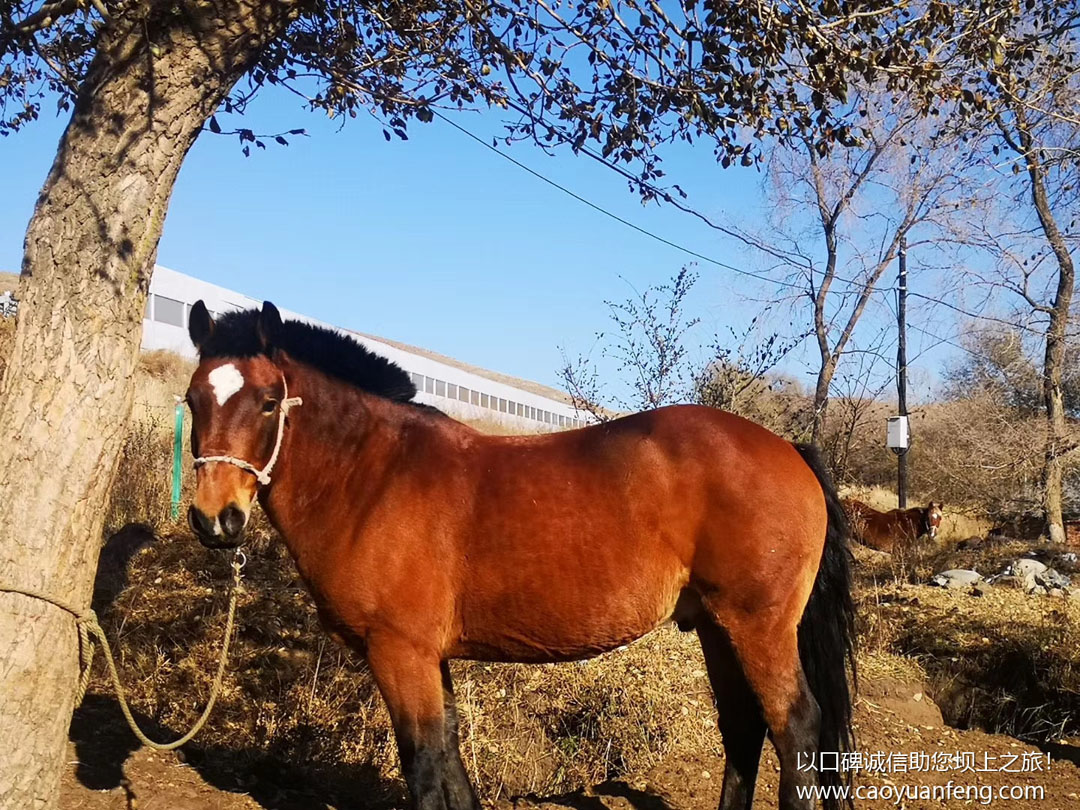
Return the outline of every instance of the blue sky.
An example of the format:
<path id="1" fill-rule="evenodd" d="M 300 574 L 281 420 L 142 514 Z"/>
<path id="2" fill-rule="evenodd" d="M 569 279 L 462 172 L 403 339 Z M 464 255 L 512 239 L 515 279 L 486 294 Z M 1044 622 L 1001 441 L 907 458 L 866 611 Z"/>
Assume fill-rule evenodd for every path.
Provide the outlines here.
<path id="1" fill-rule="evenodd" d="M 242 125 L 264 133 L 304 127 L 310 134 L 243 158 L 235 138 L 203 133 L 185 162 L 174 193 L 159 251 L 159 263 L 335 324 L 427 347 L 478 365 L 554 385 L 562 346 L 574 353 L 590 351 L 597 332 L 608 326 L 604 299 L 622 300 L 637 290 L 667 280 L 691 259 L 606 217 L 545 184 L 441 122 L 413 125 L 408 142 L 385 142 L 379 122 L 359 117 L 344 127 L 300 108 L 291 95 L 266 93 L 243 118 L 219 117 L 223 128 Z M 590 161 L 564 152 L 552 158 L 525 143 L 508 150 L 517 159 L 607 209 L 663 237 L 736 266 L 757 269 L 754 257 L 692 218 L 667 206 L 643 206 L 618 176 Z M 5 181 L 0 198 L 0 269 L 18 270 L 25 227 L 65 122 L 47 116 L 24 131 L 0 141 L 0 163 Z M 706 145 L 667 153 L 667 178 L 684 186 L 694 207 L 721 220 L 753 225 L 763 211 L 758 173 L 751 169 L 719 169 Z M 689 308 L 703 320 L 696 333 L 702 340 L 744 325 L 772 290 L 715 266 L 699 263 L 700 279 Z M 454 119 L 483 137 L 499 131 L 498 117 L 472 113 Z M 785 370 L 804 377 L 797 353 Z M 777 328 L 787 328 L 788 313 L 782 313 Z"/>

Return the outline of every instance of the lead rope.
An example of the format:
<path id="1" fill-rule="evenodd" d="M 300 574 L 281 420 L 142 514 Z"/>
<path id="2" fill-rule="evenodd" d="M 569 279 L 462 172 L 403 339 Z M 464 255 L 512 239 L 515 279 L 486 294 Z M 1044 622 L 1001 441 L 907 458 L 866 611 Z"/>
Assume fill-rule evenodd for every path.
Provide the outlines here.
<path id="1" fill-rule="evenodd" d="M 36 590 L 11 587 L 0 584 L 0 592 L 15 593 L 46 602 L 73 615 L 75 619 L 79 637 L 80 676 L 74 706 L 80 705 L 88 688 L 95 649 L 94 639 L 100 642 L 121 710 L 131 730 L 141 743 L 158 751 L 172 751 L 190 741 L 205 725 L 220 694 L 234 624 L 238 595 L 241 590 L 242 570 L 247 561 L 243 552 L 237 549 L 231 563 L 233 574 L 225 632 L 217 668 L 208 701 L 201 715 L 189 731 L 181 737 L 169 743 L 159 743 L 148 738 L 138 725 L 129 707 L 109 642 L 93 609 L 80 610 L 56 598 Z"/>

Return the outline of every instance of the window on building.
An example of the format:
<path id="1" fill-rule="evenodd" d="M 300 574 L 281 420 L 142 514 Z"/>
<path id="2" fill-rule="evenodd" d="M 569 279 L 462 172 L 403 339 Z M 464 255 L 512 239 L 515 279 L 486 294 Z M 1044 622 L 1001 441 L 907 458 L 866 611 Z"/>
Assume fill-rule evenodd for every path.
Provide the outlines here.
<path id="1" fill-rule="evenodd" d="M 457 399 L 457 385 L 452 383 L 447 383 L 447 394 L 448 398 L 453 399 Z"/>
<path id="2" fill-rule="evenodd" d="M 424 381 L 424 391 L 427 393 L 434 393 L 435 387 L 435 380 L 429 376 L 425 376 Z"/>
<path id="3" fill-rule="evenodd" d="M 470 398 L 471 404 L 476 405 L 480 405 L 480 392 L 474 389 L 470 393 Z"/>
<path id="4" fill-rule="evenodd" d="M 521 403 L 516 403 L 516 416 L 524 416 L 524 405 Z"/>
<path id="5" fill-rule="evenodd" d="M 486 393 L 481 393 L 481 400 L 480 405 L 484 408 L 489 408 L 489 395 Z"/>
<path id="6" fill-rule="evenodd" d="M 184 302 L 158 295 L 154 295 L 154 319 L 159 322 L 181 327 L 185 326 L 184 313 Z"/>
<path id="7" fill-rule="evenodd" d="M 423 375 L 414 372 L 410 372 L 409 375 L 411 380 L 418 391 L 423 390 L 424 380 Z"/>
<path id="8" fill-rule="evenodd" d="M 436 379 L 435 384 L 436 382 L 435 393 L 437 396 L 446 397 L 446 385 L 447 385 L 445 381 Z"/>

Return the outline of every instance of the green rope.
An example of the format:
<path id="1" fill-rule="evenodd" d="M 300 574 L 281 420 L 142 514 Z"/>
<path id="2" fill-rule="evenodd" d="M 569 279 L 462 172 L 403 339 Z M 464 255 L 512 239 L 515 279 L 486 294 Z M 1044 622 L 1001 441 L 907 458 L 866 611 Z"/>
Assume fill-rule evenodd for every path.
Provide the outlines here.
<path id="1" fill-rule="evenodd" d="M 241 561 L 243 554 L 238 550 L 232 562 L 233 578 L 230 594 L 225 632 L 216 673 L 208 701 L 201 715 L 189 731 L 180 738 L 168 743 L 158 743 L 148 738 L 138 725 L 129 707 L 110 645 L 94 611 L 90 609 L 80 610 L 54 597 L 32 589 L 11 587 L 0 584 L 0 592 L 15 593 L 46 602 L 69 613 L 75 618 L 79 641 L 80 674 L 74 706 L 81 704 L 89 684 L 93 659 L 96 649 L 95 640 L 100 643 L 121 710 L 133 733 L 144 745 L 159 751 L 171 751 L 190 741 L 205 725 L 220 694 L 234 624 L 238 595 L 241 589 L 241 572 L 246 562 L 246 558 Z"/>

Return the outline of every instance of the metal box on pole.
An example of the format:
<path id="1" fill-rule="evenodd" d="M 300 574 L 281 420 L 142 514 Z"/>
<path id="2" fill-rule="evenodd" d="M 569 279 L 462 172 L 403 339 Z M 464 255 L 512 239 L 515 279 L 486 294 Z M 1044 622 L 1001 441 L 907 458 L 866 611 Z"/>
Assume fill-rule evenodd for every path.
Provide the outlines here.
<path id="1" fill-rule="evenodd" d="M 895 452 L 902 452 L 907 450 L 909 446 L 909 430 L 908 417 L 904 415 L 887 418 L 887 446 Z"/>

